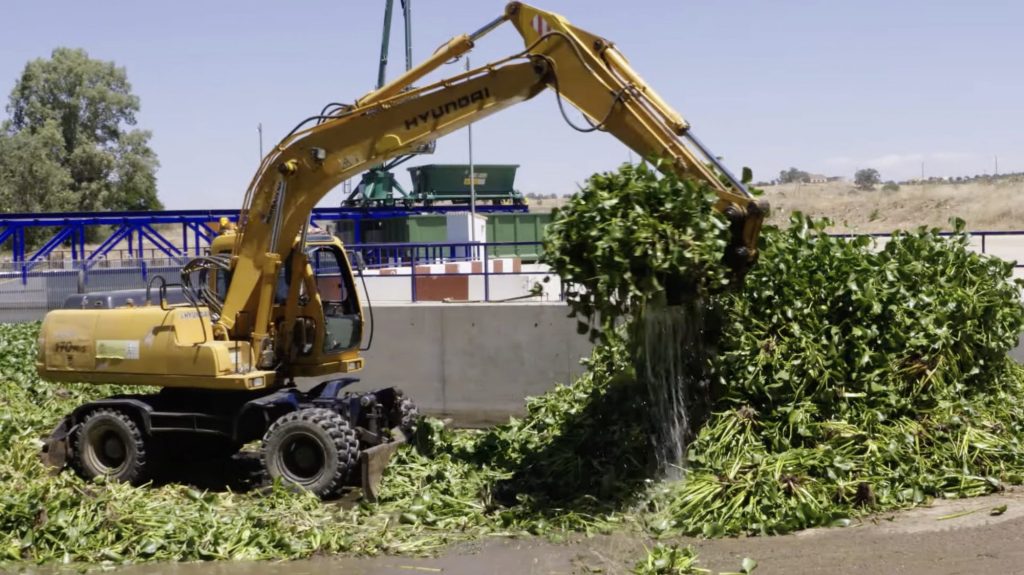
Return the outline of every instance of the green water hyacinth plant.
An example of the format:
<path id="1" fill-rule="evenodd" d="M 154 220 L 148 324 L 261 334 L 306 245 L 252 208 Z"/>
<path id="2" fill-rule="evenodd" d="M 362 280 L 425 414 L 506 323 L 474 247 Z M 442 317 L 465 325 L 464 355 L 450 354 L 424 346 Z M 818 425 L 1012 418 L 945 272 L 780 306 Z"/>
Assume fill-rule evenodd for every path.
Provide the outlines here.
<path id="1" fill-rule="evenodd" d="M 1024 371 L 1008 355 L 1024 325 L 1020 288 L 1010 263 L 972 252 L 961 222 L 948 237 L 931 228 L 897 233 L 882 239 L 829 237 L 826 223 L 795 214 L 788 227 L 764 229 L 761 260 L 742 284 L 720 289 L 726 273 L 718 267 L 726 235 L 709 195 L 694 185 L 656 176 L 645 168 L 628 167 L 598 177 L 556 217 L 548 258 L 582 288 L 572 300 L 581 319 L 595 318 L 601 338 L 579 379 L 527 400 L 523 415 L 488 430 L 454 430 L 427 419 L 386 471 L 379 500 L 324 504 L 312 496 L 237 477 L 214 485 L 174 479 L 141 487 L 85 481 L 70 473 L 53 474 L 38 461 L 39 440 L 66 412 L 90 400 L 128 390 L 109 386 L 54 384 L 40 381 L 34 370 L 38 324 L 0 325 L 0 569 L 32 563 L 116 564 L 146 561 L 295 558 L 323 554 L 435 553 L 450 543 L 497 535 L 564 538 L 566 534 L 622 532 L 668 540 L 679 535 L 706 536 L 784 533 L 812 526 L 846 526 L 869 514 L 913 506 L 934 498 L 979 496 L 1024 481 Z M 677 279 L 702 294 L 719 326 L 706 332 L 707 415 L 693 429 L 680 479 L 663 482 L 651 444 L 650 396 L 641 386 L 627 323 Z M 635 568 L 641 573 L 694 569 L 691 554 L 667 541 Z M 599 266 L 580 260 L 582 252 L 601 259 Z M 671 210 L 652 199 L 672 196 Z M 669 246 L 688 245 L 687 255 Z"/>
<path id="2" fill-rule="evenodd" d="M 579 331 L 596 337 L 609 335 L 615 323 L 633 316 L 652 298 L 671 294 L 716 291 L 728 283 L 727 270 L 720 264 L 729 238 L 727 220 L 712 208 L 717 196 L 707 183 L 661 174 L 654 166 L 625 164 L 618 171 L 594 174 L 555 216 L 546 233 L 544 245 L 544 261 L 565 281 L 567 300 L 579 322 Z"/>

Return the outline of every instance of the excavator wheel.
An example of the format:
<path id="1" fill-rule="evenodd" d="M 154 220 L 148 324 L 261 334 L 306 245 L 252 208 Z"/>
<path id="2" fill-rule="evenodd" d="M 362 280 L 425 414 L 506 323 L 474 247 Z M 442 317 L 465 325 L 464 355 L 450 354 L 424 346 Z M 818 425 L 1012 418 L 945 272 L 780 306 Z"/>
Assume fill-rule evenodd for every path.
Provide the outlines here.
<path id="1" fill-rule="evenodd" d="M 72 451 L 71 464 L 80 475 L 88 480 L 102 475 L 113 480 L 137 485 L 145 481 L 147 472 L 147 453 L 144 438 L 135 422 L 124 412 L 116 409 L 100 408 L 86 415 L 81 424 L 72 436 Z"/>
<path id="2" fill-rule="evenodd" d="M 358 439 L 355 432 L 341 415 L 328 409 L 320 408 L 308 408 L 286 414 L 275 421 L 265 434 L 262 446 L 262 460 L 270 479 L 279 479 L 285 484 L 307 490 L 322 498 L 329 498 L 339 495 L 352 471 L 358 464 L 359 448 Z"/>

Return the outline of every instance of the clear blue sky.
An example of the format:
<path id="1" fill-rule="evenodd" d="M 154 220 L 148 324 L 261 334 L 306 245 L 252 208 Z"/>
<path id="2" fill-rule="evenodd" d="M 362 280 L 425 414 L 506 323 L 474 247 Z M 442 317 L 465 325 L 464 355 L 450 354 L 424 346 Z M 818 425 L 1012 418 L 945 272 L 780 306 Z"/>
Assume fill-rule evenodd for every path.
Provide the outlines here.
<path id="1" fill-rule="evenodd" d="M 813 172 L 849 176 L 859 167 L 876 167 L 887 180 L 914 177 L 924 162 L 927 175 L 990 173 L 997 154 L 1001 171 L 1024 170 L 1024 75 L 1021 71 L 1024 3 L 1011 0 L 861 0 L 856 2 L 796 0 L 630 0 L 536 0 L 538 5 L 565 15 L 571 22 L 614 41 L 643 76 L 694 125 L 694 131 L 734 169 L 749 165 L 757 178 L 770 179 L 791 165 Z M 47 2 L 13 2 L 5 4 L 0 45 L 0 92 L 7 95 L 28 59 L 47 56 L 56 46 L 83 47 L 93 56 L 123 65 L 143 105 L 138 125 L 153 132 L 152 144 L 160 157 L 159 194 L 169 208 L 237 207 L 258 160 L 257 123 L 263 122 L 265 146 L 270 147 L 300 119 L 317 111 L 328 101 L 350 102 L 370 89 L 375 79 L 383 10 L 383 1 L 177 1 L 169 2 L 51 0 Z M 592 172 L 611 168 L 628 159 L 627 149 L 607 134 L 579 134 L 563 125 L 550 92 L 475 125 L 474 152 L 477 163 L 520 163 L 520 191 L 569 193 Z M 413 0 L 414 60 L 419 61 L 454 34 L 470 32 L 501 13 L 504 3 L 474 0 Z M 485 38 L 472 55 L 475 65 L 520 50 L 521 42 L 510 26 Z M 466 162 L 465 132 L 440 140 L 437 154 L 421 162 Z M 400 18 L 394 20 L 391 77 L 402 67 Z M 323 203 L 336 203 L 342 195 L 336 190 Z"/>

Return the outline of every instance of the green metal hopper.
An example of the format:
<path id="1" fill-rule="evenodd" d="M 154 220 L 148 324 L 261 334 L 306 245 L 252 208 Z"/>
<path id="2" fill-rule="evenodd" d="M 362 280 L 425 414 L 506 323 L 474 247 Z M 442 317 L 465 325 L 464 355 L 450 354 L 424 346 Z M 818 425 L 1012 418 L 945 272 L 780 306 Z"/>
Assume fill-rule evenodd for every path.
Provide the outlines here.
<path id="1" fill-rule="evenodd" d="M 409 168 L 413 186 L 411 197 L 428 205 L 434 202 L 446 201 L 455 204 L 469 204 L 471 197 L 470 166 L 463 164 L 429 164 Z M 496 205 L 503 203 L 522 204 L 524 196 L 514 189 L 515 176 L 518 165 L 499 165 L 477 164 L 474 169 L 475 180 L 474 184 L 477 203 L 490 201 Z"/>

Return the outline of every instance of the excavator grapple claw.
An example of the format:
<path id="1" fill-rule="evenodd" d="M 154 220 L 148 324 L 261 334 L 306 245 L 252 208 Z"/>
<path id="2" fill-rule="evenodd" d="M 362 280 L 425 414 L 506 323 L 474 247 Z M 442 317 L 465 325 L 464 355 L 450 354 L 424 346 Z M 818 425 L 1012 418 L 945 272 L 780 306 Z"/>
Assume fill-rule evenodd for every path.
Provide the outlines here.
<path id="1" fill-rule="evenodd" d="M 43 439 L 43 444 L 39 456 L 42 463 L 46 466 L 51 468 L 55 474 L 66 467 L 70 458 L 70 445 L 69 438 L 74 429 L 70 417 L 65 417 L 61 421 L 48 436 Z"/>
<path id="2" fill-rule="evenodd" d="M 392 429 L 393 441 L 372 447 L 361 452 L 359 460 L 361 479 L 361 485 L 364 497 L 371 502 L 377 501 L 383 474 L 389 463 L 392 455 L 402 444 L 407 443 L 409 437 L 398 427 Z"/>

